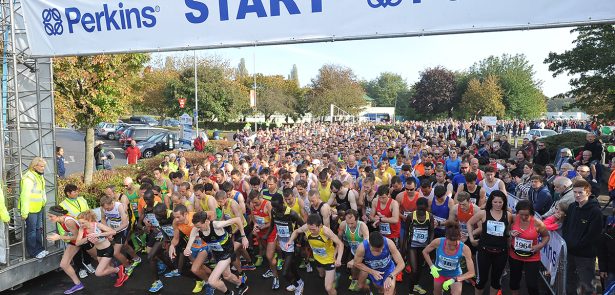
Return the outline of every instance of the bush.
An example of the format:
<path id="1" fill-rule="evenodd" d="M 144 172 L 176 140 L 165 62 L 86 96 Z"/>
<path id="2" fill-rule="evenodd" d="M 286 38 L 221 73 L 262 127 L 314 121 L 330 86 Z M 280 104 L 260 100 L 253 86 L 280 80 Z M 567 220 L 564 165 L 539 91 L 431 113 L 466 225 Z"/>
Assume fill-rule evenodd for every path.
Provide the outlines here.
<path id="1" fill-rule="evenodd" d="M 546 143 L 546 147 L 552 160 L 554 160 L 558 152 L 562 148 L 568 148 L 572 150 L 573 156 L 576 156 L 578 152 L 582 149 L 585 144 L 586 140 L 585 139 L 587 134 L 579 132 L 572 132 L 568 133 L 560 134 L 539 139 L 540 142 Z M 599 138 L 603 142 L 607 142 L 609 139 L 609 137 L 604 136 Z"/>
<path id="2" fill-rule="evenodd" d="M 64 187 L 68 184 L 75 184 L 79 189 L 79 195 L 85 198 L 90 208 L 94 208 L 99 207 L 99 200 L 104 194 L 104 189 L 109 185 L 114 185 L 119 189 L 123 189 L 123 182 L 124 178 L 129 176 L 134 178 L 143 173 L 153 178 L 153 169 L 159 166 L 163 160 L 165 155 L 172 153 L 177 154 L 177 151 L 162 153 L 152 158 L 139 160 L 137 165 L 124 166 L 115 168 L 112 170 L 102 170 L 94 172 L 92 184 L 85 186 L 83 179 L 83 175 L 74 174 L 65 179 L 59 179 L 57 185 L 57 192 L 56 199 L 59 204 L 64 198 Z M 202 165 L 205 159 L 214 153 L 228 147 L 232 146 L 234 142 L 216 141 L 210 141 L 207 146 L 212 152 L 205 153 L 189 151 L 184 152 L 187 162 L 193 165 Z"/>

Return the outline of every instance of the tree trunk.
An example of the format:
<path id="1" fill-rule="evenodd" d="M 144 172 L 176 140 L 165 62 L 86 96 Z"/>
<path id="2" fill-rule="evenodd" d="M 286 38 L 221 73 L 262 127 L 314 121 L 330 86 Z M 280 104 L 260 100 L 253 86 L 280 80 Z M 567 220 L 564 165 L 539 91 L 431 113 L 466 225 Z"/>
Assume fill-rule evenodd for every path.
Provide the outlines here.
<path id="1" fill-rule="evenodd" d="M 84 180 L 84 184 L 87 185 L 91 184 L 93 179 L 94 165 L 94 128 L 86 128 L 85 145 L 85 153 Z"/>

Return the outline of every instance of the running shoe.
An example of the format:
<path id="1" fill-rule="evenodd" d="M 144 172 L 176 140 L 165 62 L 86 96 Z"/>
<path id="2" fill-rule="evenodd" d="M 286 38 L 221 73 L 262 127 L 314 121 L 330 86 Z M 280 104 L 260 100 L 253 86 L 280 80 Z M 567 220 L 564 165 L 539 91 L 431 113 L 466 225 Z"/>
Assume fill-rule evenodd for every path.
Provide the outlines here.
<path id="1" fill-rule="evenodd" d="M 284 259 L 277 259 L 277 270 L 282 270 L 284 262 Z"/>
<path id="2" fill-rule="evenodd" d="M 135 268 L 134 264 L 132 265 L 131 265 L 125 268 L 126 270 L 126 274 L 129 276 L 131 276 Z"/>
<path id="3" fill-rule="evenodd" d="M 166 269 L 167 269 L 166 264 L 165 264 L 161 261 L 158 260 L 157 266 L 158 272 L 159 275 L 165 273 Z"/>
<path id="4" fill-rule="evenodd" d="M 181 275 L 177 269 L 173 270 L 169 272 L 164 275 L 166 278 L 179 277 Z"/>
<path id="5" fill-rule="evenodd" d="M 396 277 L 396 281 L 398 282 L 402 282 L 403 280 L 403 273 L 401 272 L 399 272 Z"/>
<path id="6" fill-rule="evenodd" d="M 351 291 L 355 292 L 359 290 L 358 285 L 358 281 L 356 280 L 352 280 L 349 286 L 348 290 Z"/>
<path id="7" fill-rule="evenodd" d="M 248 264 L 242 265 L 242 270 L 245 271 L 252 271 L 256 269 L 256 266 L 255 265 L 250 263 L 251 264 Z"/>
<path id="8" fill-rule="evenodd" d="M 64 290 L 64 294 L 71 294 L 81 290 L 84 289 L 84 285 L 81 283 L 76 285 L 75 285 L 69 289 L 65 291 Z"/>
<path id="9" fill-rule="evenodd" d="M 259 267 L 262 265 L 263 261 L 263 257 L 259 255 L 255 258 L 257 258 L 255 264 L 254 262 L 254 266 Z"/>
<path id="10" fill-rule="evenodd" d="M 249 288 L 248 286 L 249 285 L 243 284 L 242 285 L 241 284 L 237 290 L 237 293 L 235 294 L 239 295 L 243 295 L 247 292 Z"/>
<path id="11" fill-rule="evenodd" d="M 139 257 L 138 257 L 134 259 L 133 260 L 133 261 L 131 265 L 134 268 L 140 265 L 142 261 L 143 260 Z"/>
<path id="12" fill-rule="evenodd" d="M 44 258 L 45 257 L 49 254 L 49 252 L 45 250 L 44 250 L 40 252 L 35 256 L 35 258 L 40 259 Z"/>
<path id="13" fill-rule="evenodd" d="M 121 287 L 128 278 L 129 277 L 125 272 L 124 266 L 120 264 L 118 274 L 117 272 L 118 277 L 115 284 L 114 283 L 114 287 Z"/>
<path id="14" fill-rule="evenodd" d="M 87 277 L 88 277 L 88 273 L 85 269 L 81 269 L 83 270 L 80 270 L 78 274 L 81 279 L 83 279 Z"/>
<path id="15" fill-rule="evenodd" d="M 294 292 L 296 290 L 296 286 L 293 284 L 291 284 L 287 286 L 286 289 L 289 292 Z"/>
<path id="16" fill-rule="evenodd" d="M 193 288 L 192 293 L 200 293 L 202 290 L 204 286 L 204 281 L 200 280 L 197 280 L 194 289 Z"/>
<path id="17" fill-rule="evenodd" d="M 263 275 L 262 273 L 262 278 L 266 279 L 269 278 L 273 277 L 274 276 L 271 270 L 269 268 Z"/>
<path id="18" fill-rule="evenodd" d="M 294 294 L 297 295 L 302 295 L 304 288 L 304 281 L 299 279 L 297 287 L 295 289 Z"/>
<path id="19" fill-rule="evenodd" d="M 281 287 L 280 286 L 279 278 L 275 277 L 274 277 L 272 286 L 272 290 L 277 290 Z"/>
<path id="20" fill-rule="evenodd" d="M 500 290 L 502 289 L 498 290 L 497 295 L 502 295 L 502 290 Z M 579 295 L 579 292 L 578 293 Z"/>
<path id="21" fill-rule="evenodd" d="M 163 283 L 159 280 L 158 280 L 154 282 L 149 289 L 149 292 L 154 293 L 156 293 L 160 291 L 163 287 Z"/>
<path id="22" fill-rule="evenodd" d="M 419 293 L 417 294 L 423 295 L 427 293 L 427 291 L 420 286 L 421 285 L 416 284 L 413 289 L 414 294 L 415 293 Z"/>
<path id="23" fill-rule="evenodd" d="M 247 282 L 248 278 L 248 277 L 245 273 L 241 273 L 241 275 L 239 276 L 243 285 L 244 284 Z"/>
<path id="24" fill-rule="evenodd" d="M 405 272 L 407 273 L 411 273 L 411 266 L 409 265 L 408 264 L 405 268 Z"/>
<path id="25" fill-rule="evenodd" d="M 85 264 L 84 267 L 86 268 L 87 272 L 91 274 L 95 273 L 95 268 L 90 264 Z"/>
<path id="26" fill-rule="evenodd" d="M 214 295 L 215 291 L 215 288 L 212 287 L 207 284 L 206 284 L 204 288 L 205 288 L 205 295 Z"/>

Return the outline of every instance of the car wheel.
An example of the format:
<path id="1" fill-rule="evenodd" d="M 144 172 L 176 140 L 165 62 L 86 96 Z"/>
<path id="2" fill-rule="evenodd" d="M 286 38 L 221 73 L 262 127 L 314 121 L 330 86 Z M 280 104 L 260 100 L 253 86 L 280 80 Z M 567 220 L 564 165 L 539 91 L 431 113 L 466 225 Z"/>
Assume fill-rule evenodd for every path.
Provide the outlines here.
<path id="1" fill-rule="evenodd" d="M 115 134 L 113 133 L 109 133 L 107 136 L 109 140 L 114 140 L 115 138 Z"/>
<path id="2" fill-rule="evenodd" d="M 154 152 L 155 151 L 147 149 L 149 150 L 144 151 L 142 155 L 143 155 L 143 158 L 150 158 L 154 156 Z"/>

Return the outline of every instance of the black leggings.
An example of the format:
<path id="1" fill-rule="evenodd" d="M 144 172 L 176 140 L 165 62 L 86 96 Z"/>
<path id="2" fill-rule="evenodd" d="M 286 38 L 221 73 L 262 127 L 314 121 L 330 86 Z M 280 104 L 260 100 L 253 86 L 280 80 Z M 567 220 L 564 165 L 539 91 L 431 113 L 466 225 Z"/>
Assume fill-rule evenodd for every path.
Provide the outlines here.
<path id="1" fill-rule="evenodd" d="M 147 257 L 150 262 L 150 267 L 152 271 L 153 276 L 155 280 L 159 280 L 159 276 L 158 272 L 157 263 L 158 260 L 162 261 L 167 267 L 169 270 L 173 269 L 173 265 L 169 257 L 165 253 L 163 247 L 164 241 L 156 241 L 153 245 L 150 252 L 149 252 Z"/>
<path id="2" fill-rule="evenodd" d="M 283 252 L 284 254 L 284 262 L 282 270 L 282 274 L 286 279 L 290 283 L 296 285 L 297 281 L 301 279 L 298 272 L 298 262 L 299 260 L 294 251 L 291 253 L 287 252 Z"/>
<path id="3" fill-rule="evenodd" d="M 539 294 L 538 283 L 540 261 L 528 262 L 521 261 L 513 258 L 509 258 L 508 262 L 510 267 L 510 288 L 512 291 L 516 291 L 520 289 L 520 285 L 523 269 L 525 272 L 525 280 L 527 288 L 527 294 L 531 295 L 535 295 Z"/>
<path id="4" fill-rule="evenodd" d="M 487 283 L 487 277 L 490 277 L 491 285 L 492 289 L 501 289 L 501 276 L 504 269 L 507 261 L 508 255 L 506 251 L 499 253 L 492 253 L 479 248 L 476 259 L 477 269 L 477 274 L 476 289 L 483 290 Z"/>
<path id="5" fill-rule="evenodd" d="M 424 258 L 422 252 L 425 248 L 410 248 L 408 251 L 408 258 L 411 268 L 409 284 L 411 293 L 413 290 L 416 283 L 417 285 L 420 281 L 421 275 L 421 269 L 424 262 Z"/>

